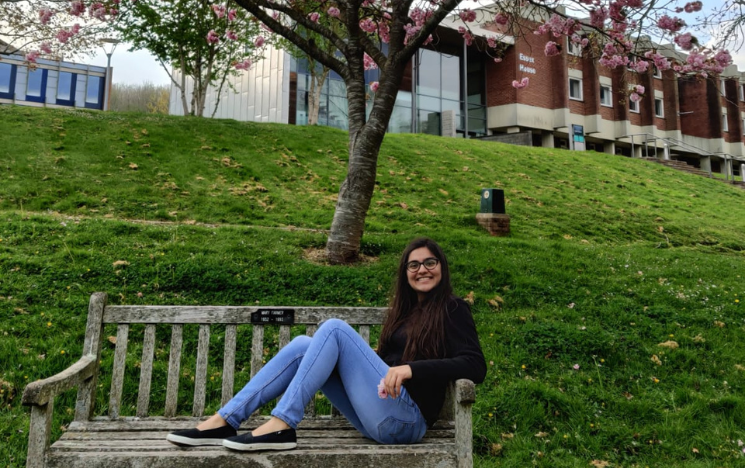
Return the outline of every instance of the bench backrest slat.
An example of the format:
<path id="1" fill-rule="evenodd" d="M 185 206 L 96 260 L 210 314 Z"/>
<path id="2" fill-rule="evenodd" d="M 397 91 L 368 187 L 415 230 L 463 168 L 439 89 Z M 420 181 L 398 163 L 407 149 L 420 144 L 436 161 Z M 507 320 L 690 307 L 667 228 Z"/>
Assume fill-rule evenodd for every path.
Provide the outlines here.
<path id="1" fill-rule="evenodd" d="M 168 372 L 166 399 L 164 413 L 165 417 L 171 417 L 175 416 L 176 412 L 178 393 L 181 354 L 183 338 L 182 333 L 183 329 L 183 325 L 179 324 L 172 325 L 172 331 Z"/>
<path id="2" fill-rule="evenodd" d="M 225 338 L 224 359 L 222 381 L 222 389 L 221 406 L 225 406 L 230 399 L 234 396 L 234 376 L 236 349 L 237 326 L 233 324 L 225 326 Z"/>
<path id="3" fill-rule="evenodd" d="M 117 328 L 116 345 L 112 374 L 111 388 L 109 404 L 109 417 L 116 420 L 119 416 L 124 379 L 124 374 L 128 341 L 129 324 L 119 324 Z"/>
<path id="4" fill-rule="evenodd" d="M 370 326 L 368 325 L 361 325 L 359 328 L 359 333 L 365 342 L 369 345 L 370 341 Z"/>
<path id="5" fill-rule="evenodd" d="M 153 366 L 156 324 L 147 324 L 145 328 L 141 364 L 141 368 L 136 415 L 138 417 L 145 417 L 148 415 L 150 391 Z"/>
<path id="6" fill-rule="evenodd" d="M 370 325 L 381 324 L 386 312 L 386 308 L 355 308 L 333 307 L 252 307 L 214 306 L 195 307 L 189 306 L 106 306 L 103 319 L 104 323 L 171 323 L 218 324 L 234 323 L 238 324 L 251 322 L 251 313 L 259 310 L 280 309 L 293 309 L 295 313 L 295 324 L 302 325 L 314 325 L 331 318 L 342 318 L 351 325 Z"/>
<path id="7" fill-rule="evenodd" d="M 279 330 L 279 347 L 280 349 L 290 343 L 291 337 L 291 327 L 288 325 L 280 325 Z"/>
<path id="8" fill-rule="evenodd" d="M 310 417 L 316 416 L 315 399 L 312 398 L 308 404 L 305 409 L 305 414 Z M 317 329 L 317 325 L 314 324 L 306 326 L 306 335 L 312 337 L 315 333 Z"/>
<path id="9" fill-rule="evenodd" d="M 210 326 L 204 324 L 199 326 L 199 336 L 197 352 L 197 358 L 195 374 L 195 385 L 193 409 L 193 416 L 197 417 L 201 417 L 204 413 L 206 394 L 207 369 L 209 346 Z"/>
<path id="10" fill-rule="evenodd" d="M 263 356 L 263 349 L 264 327 L 263 325 L 253 325 L 252 337 L 251 360 L 251 379 L 255 376 L 263 366 L 262 360 Z"/>

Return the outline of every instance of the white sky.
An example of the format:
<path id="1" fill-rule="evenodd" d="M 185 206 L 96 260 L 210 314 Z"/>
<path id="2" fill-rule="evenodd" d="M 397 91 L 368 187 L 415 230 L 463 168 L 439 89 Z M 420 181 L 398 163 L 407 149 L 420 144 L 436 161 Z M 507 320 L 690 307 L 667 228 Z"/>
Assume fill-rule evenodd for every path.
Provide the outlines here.
<path id="1" fill-rule="evenodd" d="M 112 56 L 113 82 L 123 84 L 137 84 L 148 82 L 158 85 L 171 83 L 168 76 L 158 62 L 146 51 L 128 52 L 128 44 L 120 44 Z M 745 72 L 745 50 L 741 49 L 737 51 L 730 50 L 734 60 L 741 72 Z M 82 62 L 90 63 L 94 65 L 106 66 L 107 59 L 105 55 L 102 51 L 91 58 L 82 58 Z M 724 0 L 703 0 L 705 8 L 715 6 L 721 6 Z M 685 0 L 680 0 L 683 4 Z"/>

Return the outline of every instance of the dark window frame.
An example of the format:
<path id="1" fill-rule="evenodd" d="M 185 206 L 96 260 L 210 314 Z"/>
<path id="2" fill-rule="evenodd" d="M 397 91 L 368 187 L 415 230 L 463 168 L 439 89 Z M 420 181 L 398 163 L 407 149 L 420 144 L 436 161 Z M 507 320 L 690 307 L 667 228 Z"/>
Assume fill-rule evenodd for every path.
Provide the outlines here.
<path id="1" fill-rule="evenodd" d="M 85 108 L 103 110 L 103 105 L 105 86 L 105 77 L 96 76 L 90 75 L 86 75 L 86 87 Z M 91 103 L 87 101 L 88 97 L 88 91 L 87 89 L 88 85 L 88 81 L 91 78 L 96 78 L 100 80 L 100 84 L 98 92 L 98 103 Z"/>
<path id="2" fill-rule="evenodd" d="M 48 76 L 48 69 L 40 68 L 35 69 L 42 72 L 42 79 L 41 83 L 40 96 L 32 96 L 28 95 L 28 86 L 29 80 L 32 70 L 29 69 L 27 74 L 26 89 L 25 100 L 29 102 L 45 103 L 46 99 L 46 92 Z"/>
<path id="3" fill-rule="evenodd" d="M 57 94 L 59 94 L 59 88 L 60 78 L 62 73 L 71 73 L 70 96 L 70 100 L 65 100 L 56 98 L 56 104 L 59 105 L 70 106 L 74 107 L 75 105 L 76 87 L 78 74 L 71 72 L 64 72 L 60 71 L 58 75 L 57 88 Z"/>
<path id="4" fill-rule="evenodd" d="M 17 65 L 8 63 L 4 65 L 8 65 L 11 67 L 10 72 L 9 88 L 8 92 L 0 92 L 0 98 L 5 99 L 14 99 L 15 92 L 15 88 L 17 72 Z"/>

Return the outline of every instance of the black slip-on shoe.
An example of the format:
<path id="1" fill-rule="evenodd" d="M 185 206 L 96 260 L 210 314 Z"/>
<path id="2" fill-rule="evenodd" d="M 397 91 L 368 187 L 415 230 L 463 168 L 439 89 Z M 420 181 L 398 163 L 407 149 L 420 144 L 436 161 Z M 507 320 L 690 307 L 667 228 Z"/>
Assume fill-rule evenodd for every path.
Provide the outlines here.
<path id="1" fill-rule="evenodd" d="M 170 442 L 182 446 L 220 446 L 225 439 L 236 436 L 237 432 L 232 426 L 228 425 L 221 427 L 202 431 L 195 428 L 187 430 L 176 431 L 169 434 L 166 439 Z"/>
<path id="2" fill-rule="evenodd" d="M 296 430 L 291 428 L 284 430 L 278 431 L 255 437 L 249 432 L 238 436 L 228 438 L 223 441 L 223 446 L 234 450 L 245 451 L 274 450 L 287 450 L 296 448 L 297 444 Z"/>

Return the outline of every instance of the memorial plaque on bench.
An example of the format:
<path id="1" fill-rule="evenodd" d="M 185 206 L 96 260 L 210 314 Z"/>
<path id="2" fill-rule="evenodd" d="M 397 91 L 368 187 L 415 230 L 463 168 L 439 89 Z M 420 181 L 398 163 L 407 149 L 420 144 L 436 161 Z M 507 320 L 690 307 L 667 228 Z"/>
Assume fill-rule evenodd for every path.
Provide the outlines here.
<path id="1" fill-rule="evenodd" d="M 261 309 L 251 314 L 251 323 L 259 325 L 275 324 L 288 325 L 293 325 L 295 312 L 294 309 Z"/>

